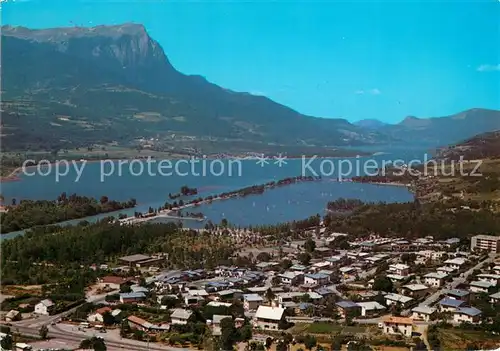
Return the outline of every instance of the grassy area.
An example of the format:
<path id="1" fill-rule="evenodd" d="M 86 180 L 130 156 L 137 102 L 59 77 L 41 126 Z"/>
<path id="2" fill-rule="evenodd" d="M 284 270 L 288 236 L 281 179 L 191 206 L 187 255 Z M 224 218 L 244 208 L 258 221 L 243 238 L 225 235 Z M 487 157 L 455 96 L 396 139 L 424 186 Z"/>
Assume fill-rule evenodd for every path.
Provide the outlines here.
<path id="1" fill-rule="evenodd" d="M 319 322 L 317 323 L 301 323 L 294 326 L 290 332 L 294 335 L 303 334 L 330 334 L 337 333 L 352 334 L 363 333 L 367 332 L 367 327 L 361 325 L 353 326 L 346 326 L 338 324 L 325 322 Z"/>
<path id="2" fill-rule="evenodd" d="M 487 333 L 482 331 L 455 329 L 439 329 L 439 338 L 441 342 L 442 348 L 445 351 L 465 350 L 469 346 L 474 345 L 474 349 L 494 349 L 500 345 L 500 336 Z"/>

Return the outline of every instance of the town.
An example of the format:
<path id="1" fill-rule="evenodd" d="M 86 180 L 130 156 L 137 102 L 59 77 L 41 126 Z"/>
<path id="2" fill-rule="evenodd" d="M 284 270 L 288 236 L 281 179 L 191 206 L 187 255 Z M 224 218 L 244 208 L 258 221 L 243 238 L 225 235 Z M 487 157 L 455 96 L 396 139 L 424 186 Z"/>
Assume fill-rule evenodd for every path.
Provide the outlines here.
<path id="1" fill-rule="evenodd" d="M 385 346 L 408 350 L 439 350 L 438 328 L 457 334 L 459 330 L 489 333 L 486 339 L 457 347 L 477 350 L 485 343 L 492 348 L 499 344 L 500 318 L 500 237 L 479 234 L 466 242 L 457 238 L 438 241 L 429 236 L 410 241 L 401 238 L 372 236 L 351 240 L 347 233 L 332 233 L 322 226 L 306 230 L 303 240 L 291 240 L 276 246 L 243 249 L 237 254 L 245 264 L 229 266 L 220 265 L 210 269 L 177 270 L 164 268 L 169 259 L 167 254 L 135 254 L 121 257 L 118 261 L 97 263 L 88 268 L 99 273 L 99 278 L 86 288 L 86 300 L 73 303 L 51 299 L 40 299 L 26 287 L 25 293 L 14 297 L 2 296 L 2 347 L 6 349 L 27 350 L 125 349 L 130 350 L 171 350 L 175 348 L 262 350 L 301 350 L 381 349 Z"/>

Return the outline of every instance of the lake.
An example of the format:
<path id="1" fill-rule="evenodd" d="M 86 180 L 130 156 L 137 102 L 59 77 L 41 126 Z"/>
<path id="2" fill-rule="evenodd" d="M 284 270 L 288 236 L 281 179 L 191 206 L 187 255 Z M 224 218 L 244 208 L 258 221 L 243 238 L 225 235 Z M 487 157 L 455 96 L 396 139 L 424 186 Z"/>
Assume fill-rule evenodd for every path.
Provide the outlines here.
<path id="1" fill-rule="evenodd" d="M 410 153 L 382 154 L 377 156 L 345 159 L 287 159 L 285 164 L 279 164 L 274 160 L 269 160 L 262 165 L 253 160 L 232 161 L 228 160 L 208 161 L 188 164 L 185 160 L 181 165 L 173 159 L 170 165 L 164 163 L 160 173 L 159 162 L 142 162 L 143 173 L 139 174 L 140 168 L 139 161 L 118 167 L 118 162 L 98 163 L 88 163 L 84 165 L 79 180 L 77 171 L 70 166 L 67 174 L 56 181 L 56 169 L 40 168 L 45 175 L 20 175 L 21 180 L 2 183 L 2 193 L 7 204 L 14 198 L 18 201 L 24 199 L 54 199 L 63 192 L 72 193 L 99 198 L 104 195 L 110 199 L 122 201 L 132 198 L 136 199 L 138 204 L 137 208 L 119 212 L 131 215 L 135 211 L 146 211 L 150 206 L 156 208 L 168 201 L 168 193 L 178 193 L 182 185 L 198 188 L 199 196 L 203 197 L 298 175 L 323 175 L 320 181 L 299 183 L 268 190 L 263 194 L 205 204 L 189 210 L 203 213 L 216 224 L 225 218 L 231 223 L 242 226 L 266 224 L 302 219 L 318 213 L 323 215 L 326 203 L 340 197 L 349 198 L 357 198 L 366 201 L 404 202 L 413 200 L 413 195 L 404 187 L 343 182 L 338 182 L 339 174 L 344 178 L 373 172 L 385 162 L 396 159 L 409 160 L 423 157 L 423 153 L 414 150 Z M 185 221 L 186 226 L 197 226 L 204 225 L 193 221 Z M 109 215 L 105 214 L 89 218 L 93 220 Z M 16 234 L 3 235 L 4 239 Z M 68 221 L 74 224 L 80 220 Z M 61 167 L 61 173 L 67 171 Z M 30 172 L 38 171 L 31 168 Z"/>

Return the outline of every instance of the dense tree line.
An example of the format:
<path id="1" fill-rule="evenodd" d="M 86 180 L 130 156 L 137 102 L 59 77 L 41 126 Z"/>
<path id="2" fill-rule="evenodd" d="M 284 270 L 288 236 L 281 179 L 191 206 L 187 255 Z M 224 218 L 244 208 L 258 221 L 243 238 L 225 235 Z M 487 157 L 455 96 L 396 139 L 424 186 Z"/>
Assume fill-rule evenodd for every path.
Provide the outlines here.
<path id="1" fill-rule="evenodd" d="M 228 259 L 234 253 L 234 246 L 228 237 L 218 237 L 191 231 L 181 230 L 175 223 L 147 224 L 136 226 L 124 226 L 111 222 L 109 218 L 92 225 L 86 224 L 64 227 L 53 226 L 37 228 L 21 236 L 3 241 L 1 249 L 2 284 L 22 284 L 26 283 L 39 284 L 56 283 L 72 279 L 76 279 L 83 284 L 87 280 L 94 279 L 95 275 L 89 269 L 89 265 L 103 263 L 120 256 L 141 253 L 166 253 L 168 258 L 163 265 L 171 267 L 186 268 L 214 266 Z"/>
<path id="2" fill-rule="evenodd" d="M 127 208 L 133 208 L 136 204 L 135 198 L 125 202 L 120 202 L 109 200 L 107 196 L 103 196 L 98 200 L 90 197 L 80 196 L 73 194 L 68 196 L 66 193 L 62 193 L 57 199 L 52 201 L 46 200 L 23 200 L 16 204 L 7 208 L 7 212 L 0 214 L 0 233 L 5 233 L 30 228 L 37 226 L 52 224 L 68 220 L 82 218 L 99 214 L 111 212 Z"/>
<path id="3" fill-rule="evenodd" d="M 417 201 L 405 203 L 371 203 L 358 207 L 348 217 L 328 216 L 329 227 L 336 231 L 340 231 L 359 236 L 365 236 L 369 234 L 377 234 L 387 236 L 402 236 L 408 239 L 419 238 L 432 235 L 435 239 L 444 239 L 453 237 L 468 238 L 472 235 L 490 233 L 494 234 L 500 232 L 500 215 L 491 210 L 493 204 L 487 201 L 479 202 L 457 200 L 444 203 L 431 203 L 421 204 Z"/>

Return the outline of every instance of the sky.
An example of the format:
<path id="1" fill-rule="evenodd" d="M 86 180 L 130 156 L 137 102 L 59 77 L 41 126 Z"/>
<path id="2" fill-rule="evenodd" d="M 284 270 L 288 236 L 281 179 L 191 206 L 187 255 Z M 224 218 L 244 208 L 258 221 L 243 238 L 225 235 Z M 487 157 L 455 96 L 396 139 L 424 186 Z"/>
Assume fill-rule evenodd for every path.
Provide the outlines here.
<path id="1" fill-rule="evenodd" d="M 19 25 L 36 28 L 117 24 L 128 22 L 142 23 L 153 38 L 160 43 L 174 67 L 183 73 L 202 75 L 210 81 L 228 89 L 266 96 L 305 114 L 330 118 L 345 118 L 351 121 L 373 118 L 391 123 L 398 122 L 408 116 L 427 117 L 446 116 L 476 107 L 500 109 L 500 0 L 452 1 L 419 0 L 366 1 L 258 1 L 142 1 L 2 0 L 2 24 Z"/>

